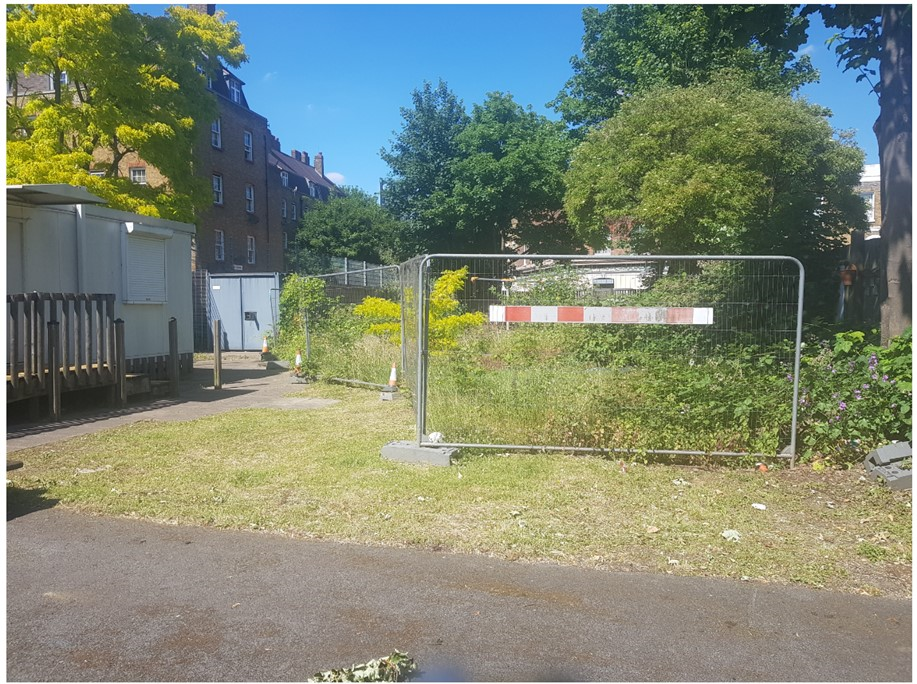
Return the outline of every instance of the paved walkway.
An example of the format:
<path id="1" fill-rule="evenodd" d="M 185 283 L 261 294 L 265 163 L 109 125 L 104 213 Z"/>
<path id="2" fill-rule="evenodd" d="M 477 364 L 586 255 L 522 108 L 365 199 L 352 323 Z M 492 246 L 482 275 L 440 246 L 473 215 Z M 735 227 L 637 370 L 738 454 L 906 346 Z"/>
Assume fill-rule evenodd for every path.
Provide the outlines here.
<path id="1" fill-rule="evenodd" d="M 51 508 L 20 515 L 7 522 L 7 678 L 12 681 L 302 681 L 317 671 L 356 664 L 403 649 L 415 657 L 428 681 L 911 681 L 911 602 L 751 583 L 513 563 L 482 557 L 294 539 L 275 535 L 154 524 L 142 521 L 87 516 Z"/>
<path id="2" fill-rule="evenodd" d="M 142 420 L 178 421 L 189 420 L 239 408 L 265 408 L 308 409 L 326 405 L 335 401 L 286 396 L 296 393 L 299 388 L 288 371 L 266 368 L 266 364 L 260 361 L 260 354 L 233 353 L 225 355 L 222 366 L 222 389 L 214 390 L 212 362 L 196 362 L 191 377 L 180 382 L 180 394 L 177 399 L 133 400 L 123 409 L 93 409 L 66 413 L 60 423 L 46 422 L 8 427 L 6 444 L 8 453 Z"/>
<path id="3" fill-rule="evenodd" d="M 489 558 L 286 538 L 267 534 L 162 525 L 144 521 L 86 516 L 57 509 L 39 496 L 24 509 L 7 511 L 7 679 L 13 681 L 301 681 L 318 671 L 360 663 L 398 649 L 416 656 L 426 680 L 517 681 L 911 681 L 911 602 L 751 583 L 510 563 Z M 72 415 L 60 426 L 36 426 L 8 434 L 7 449 L 15 450 L 141 419 L 185 420 L 237 407 L 270 406 L 309 408 L 314 402 L 282 396 L 296 391 L 287 372 L 266 370 L 248 357 L 224 363 L 225 390 L 212 390 L 212 371 L 198 369 L 192 382 L 183 383 L 180 401 L 160 401 L 102 415 Z"/>

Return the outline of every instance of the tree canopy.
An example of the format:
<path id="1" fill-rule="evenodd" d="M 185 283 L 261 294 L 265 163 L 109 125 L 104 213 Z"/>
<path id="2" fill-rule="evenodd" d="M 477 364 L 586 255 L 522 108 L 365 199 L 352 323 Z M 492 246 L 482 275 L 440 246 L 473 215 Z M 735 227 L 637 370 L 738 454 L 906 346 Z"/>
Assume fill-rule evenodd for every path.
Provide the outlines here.
<path id="1" fill-rule="evenodd" d="M 7 6 L 7 74 L 11 89 L 11 103 L 7 108 L 7 183 L 67 183 L 84 186 L 107 200 L 111 206 L 167 218 L 193 220 L 195 205 L 207 203 L 207 185 L 194 175 L 192 149 L 202 130 L 216 115 L 216 104 L 207 90 L 205 74 L 220 68 L 220 62 L 236 67 L 247 59 L 235 23 L 224 21 L 224 12 L 211 16 L 173 5 L 160 18 L 134 13 L 125 5 L 35 5 Z M 170 181 L 161 187 L 141 186 L 119 176 L 118 162 L 132 152 L 161 171 Z M 50 93 L 23 92 L 20 76 L 50 76 Z M 105 171 L 102 177 L 89 175 L 90 167 Z"/>
<path id="2" fill-rule="evenodd" d="M 684 88 L 662 87 L 625 101 L 617 115 L 590 133 L 575 152 L 567 178 L 566 209 L 580 238 L 598 248 L 608 239 L 610 224 L 629 225 L 626 237 L 633 252 L 719 254 L 788 254 L 805 259 L 826 252 L 841 234 L 866 224 L 863 204 L 852 188 L 858 183 L 864 153 L 845 137 L 835 138 L 823 109 L 801 100 L 747 88 L 743 83 L 727 80 Z"/>
<path id="3" fill-rule="evenodd" d="M 463 104 L 449 89 L 446 83 L 440 80 L 436 88 L 426 81 L 420 90 L 412 91 L 413 108 L 400 108 L 403 121 L 402 129 L 391 143 L 391 150 L 382 149 L 380 154 L 393 173 L 386 181 L 382 200 L 392 214 L 406 222 L 406 229 L 400 233 L 398 250 L 401 257 L 408 257 L 427 251 L 448 251 L 455 221 L 444 201 L 452 184 L 450 162 L 458 156 L 457 137 L 467 124 L 469 119 Z"/>
<path id="4" fill-rule="evenodd" d="M 750 87 L 788 94 L 818 76 L 806 56 L 796 57 L 794 53 L 806 39 L 807 18 L 796 16 L 793 5 L 755 5 L 637 4 L 633 5 L 612 5 L 602 12 L 591 6 L 583 10 L 584 31 L 582 57 L 571 58 L 574 75 L 551 104 L 561 113 L 565 121 L 574 126 L 593 126 L 614 115 L 624 100 L 643 90 L 663 85 L 688 86 L 707 82 L 717 73 L 725 70 L 743 75 Z"/>
<path id="5" fill-rule="evenodd" d="M 385 205 L 414 225 L 406 240 L 402 240 L 403 257 L 423 252 L 502 252 L 507 241 L 534 251 L 547 249 L 569 251 L 572 237 L 562 212 L 563 178 L 572 145 L 564 126 L 517 104 L 509 93 L 490 92 L 482 104 L 475 104 L 469 117 L 441 81 L 437 97 L 441 105 L 433 117 L 428 102 L 429 85 L 414 94 L 416 109 L 403 112 L 406 124 L 392 151 L 382 155 L 395 172 L 385 193 Z M 436 166 L 425 159 L 431 149 L 441 155 Z"/>
<path id="6" fill-rule="evenodd" d="M 340 256 L 377 263 L 391 263 L 394 259 L 394 243 L 401 224 L 384 208 L 379 205 L 373 196 L 355 187 L 344 187 L 340 196 L 333 196 L 326 202 L 316 202 L 303 215 L 295 241 L 292 260 L 297 269 L 308 273 L 315 264 L 322 271 L 322 256 Z"/>

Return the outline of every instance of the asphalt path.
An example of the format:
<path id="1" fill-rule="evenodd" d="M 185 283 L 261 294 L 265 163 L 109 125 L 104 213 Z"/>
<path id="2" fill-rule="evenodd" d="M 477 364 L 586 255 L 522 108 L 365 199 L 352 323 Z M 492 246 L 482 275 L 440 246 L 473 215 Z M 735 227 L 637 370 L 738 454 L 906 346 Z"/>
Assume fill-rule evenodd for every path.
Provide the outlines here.
<path id="1" fill-rule="evenodd" d="M 7 678 L 11 681 L 302 681 L 318 671 L 361 663 L 399 649 L 415 657 L 427 681 L 911 681 L 911 602 L 747 582 L 632 573 L 615 573 L 549 565 L 513 563 L 486 557 L 313 541 L 269 534 L 162 525 L 144 521 L 87 516 L 58 507 L 7 511 Z"/>

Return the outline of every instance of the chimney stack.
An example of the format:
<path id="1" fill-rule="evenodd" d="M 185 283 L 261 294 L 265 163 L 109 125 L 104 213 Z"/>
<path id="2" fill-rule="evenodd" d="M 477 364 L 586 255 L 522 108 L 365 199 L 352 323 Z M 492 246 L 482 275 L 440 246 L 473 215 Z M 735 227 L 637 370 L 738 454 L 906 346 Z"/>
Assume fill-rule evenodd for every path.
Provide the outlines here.
<path id="1" fill-rule="evenodd" d="M 204 14 L 211 16 L 215 15 L 215 4 L 189 4 L 187 7 L 192 10 L 199 13 Z"/>
<path id="2" fill-rule="evenodd" d="M 315 155 L 315 160 L 314 167 L 316 172 L 324 178 L 324 172 L 323 155 L 321 151 Z"/>
<path id="3" fill-rule="evenodd" d="M 301 151 L 302 159 L 303 163 L 307 165 L 311 165 L 310 158 L 309 154 L 307 152 L 303 151 L 302 153 Z"/>
<path id="4" fill-rule="evenodd" d="M 295 149 L 292 149 L 290 155 L 293 158 L 297 160 L 301 159 L 299 151 Z"/>
<path id="5" fill-rule="evenodd" d="M 272 135 L 271 138 L 272 138 L 271 145 L 272 149 L 275 150 L 280 151 L 281 149 L 281 145 L 279 140 L 280 139 L 275 136 Z"/>

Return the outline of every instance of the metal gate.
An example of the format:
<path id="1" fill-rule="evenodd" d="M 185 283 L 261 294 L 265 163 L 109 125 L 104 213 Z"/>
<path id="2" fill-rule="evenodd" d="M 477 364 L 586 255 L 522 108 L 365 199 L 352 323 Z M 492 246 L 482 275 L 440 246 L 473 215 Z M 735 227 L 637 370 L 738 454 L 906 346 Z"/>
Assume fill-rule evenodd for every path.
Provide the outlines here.
<path id="1" fill-rule="evenodd" d="M 796 258 L 775 256 L 658 256 L 480 255 L 440 254 L 418 257 L 401 265 L 405 378 L 414 392 L 418 445 L 533 450 L 642 453 L 680 455 L 783 457 L 795 463 L 804 270 Z M 444 273 L 464 281 L 447 308 L 477 320 L 449 350 L 430 328 L 450 328 L 436 321 L 444 306 L 431 304 L 431 292 Z"/>
<path id="2" fill-rule="evenodd" d="M 260 274 L 211 274 L 209 278 L 209 296 L 208 327 L 212 327 L 212 320 L 221 320 L 223 334 L 222 349 L 229 351 L 261 351 L 264 337 L 272 334 L 278 318 L 281 277 L 279 273 Z"/>

